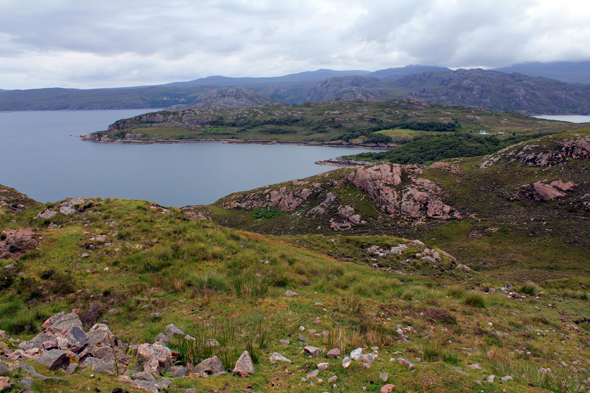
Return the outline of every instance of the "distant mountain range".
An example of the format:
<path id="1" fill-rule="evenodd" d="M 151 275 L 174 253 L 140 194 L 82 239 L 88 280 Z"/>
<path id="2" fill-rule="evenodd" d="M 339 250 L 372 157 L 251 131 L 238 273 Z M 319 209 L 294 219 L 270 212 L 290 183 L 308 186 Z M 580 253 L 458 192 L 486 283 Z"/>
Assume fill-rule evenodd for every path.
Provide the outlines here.
<path id="1" fill-rule="evenodd" d="M 215 76 L 184 82 L 178 82 L 162 85 L 125 88 L 97 89 L 66 89 L 0 90 L 0 111 L 25 110 L 56 110 L 182 107 L 195 102 L 203 108 L 211 107 L 211 102 L 221 99 L 220 94 L 231 88 L 245 88 L 252 92 L 246 102 L 251 106 L 253 102 L 269 102 L 281 102 L 287 104 L 297 104 L 309 101 L 350 100 L 380 100 L 401 97 L 414 97 L 430 102 L 451 105 L 464 105 L 496 110 L 514 111 L 526 114 L 590 114 L 590 85 L 584 85 L 577 82 L 590 83 L 590 62 L 571 63 L 561 62 L 557 63 L 524 63 L 496 70 L 453 70 L 442 67 L 414 65 L 371 72 L 362 70 L 340 71 L 324 69 L 276 77 L 238 78 Z M 222 107 L 230 105 L 227 96 Z M 238 100 L 243 98 L 244 92 L 240 90 Z"/>
<path id="2" fill-rule="evenodd" d="M 538 62 L 522 63 L 506 67 L 494 69 L 496 71 L 510 73 L 516 72 L 531 76 L 538 76 L 573 83 L 590 84 L 590 61 L 582 61 L 580 62 L 558 62 L 542 63 Z"/>

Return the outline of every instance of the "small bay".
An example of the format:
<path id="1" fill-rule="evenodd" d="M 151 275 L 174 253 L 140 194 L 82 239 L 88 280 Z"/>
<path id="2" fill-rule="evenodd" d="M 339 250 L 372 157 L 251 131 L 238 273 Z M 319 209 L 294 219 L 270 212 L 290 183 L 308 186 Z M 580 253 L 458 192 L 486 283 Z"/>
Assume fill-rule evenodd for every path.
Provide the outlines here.
<path id="1" fill-rule="evenodd" d="M 299 179 L 335 169 L 334 167 L 315 165 L 315 161 L 368 151 L 368 149 L 285 145 L 244 145 L 217 143 L 158 144 L 144 145 L 101 144 L 81 141 L 78 135 L 103 130 L 116 120 L 154 111 L 149 110 L 61 111 L 17 112 L 0 113 L 0 184 L 14 188 L 41 202 L 54 202 L 70 197 L 112 197 L 149 200 L 167 206 L 182 206 L 192 204 L 209 204 L 228 194 L 295 179 Z"/>

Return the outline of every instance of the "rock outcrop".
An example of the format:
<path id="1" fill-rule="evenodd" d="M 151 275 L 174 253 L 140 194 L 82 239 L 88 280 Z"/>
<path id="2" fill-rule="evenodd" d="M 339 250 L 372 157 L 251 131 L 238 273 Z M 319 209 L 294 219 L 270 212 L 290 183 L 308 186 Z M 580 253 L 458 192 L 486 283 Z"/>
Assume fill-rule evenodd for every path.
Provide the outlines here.
<path id="1" fill-rule="evenodd" d="M 539 167 L 544 168 L 562 164 L 566 162 L 570 159 L 590 159 L 590 138 L 578 135 L 577 137 L 554 141 L 546 137 L 543 140 L 526 144 L 522 143 L 505 148 L 485 158 L 487 159 L 478 165 L 481 170 L 501 162 L 516 162 L 531 167 Z"/>
<path id="2" fill-rule="evenodd" d="M 461 218 L 460 213 L 442 201 L 442 190 L 431 180 L 415 177 L 414 174 L 421 174 L 420 168 L 413 166 L 405 166 L 385 164 L 368 168 L 360 168 L 349 174 L 347 180 L 357 188 L 365 191 L 378 206 L 386 213 L 392 216 L 408 216 L 414 218 L 428 217 L 433 218 L 448 219 L 452 217 Z M 406 173 L 411 183 L 399 188 L 402 183 L 402 173 Z"/>
<path id="3" fill-rule="evenodd" d="M 539 181 L 521 186 L 517 194 L 516 198 L 521 199 L 539 201 L 549 201 L 557 198 L 567 196 L 566 192 L 572 189 L 575 185 L 573 181 L 565 182 L 558 180 L 550 183 L 549 184 L 544 181 Z"/>
<path id="4" fill-rule="evenodd" d="M 384 83 L 375 78 L 359 76 L 348 76 L 346 77 L 339 77 L 329 78 L 322 81 L 306 93 L 304 97 L 306 101 L 323 101 L 346 100 L 379 100 L 385 98 L 390 92 Z"/>
<path id="5" fill-rule="evenodd" d="M 169 110 L 204 109 L 220 110 L 219 109 L 249 108 L 269 104 L 273 102 L 270 98 L 262 94 L 245 88 L 235 87 L 224 91 L 216 90 L 198 96 L 196 100 L 190 104 L 185 106 L 181 106 L 177 105 L 167 109 Z"/>
<path id="6" fill-rule="evenodd" d="M 5 229 L 0 234 L 0 259 L 9 256 L 15 258 L 32 249 L 39 243 L 39 235 L 35 230 L 28 228 L 23 229 Z"/>
<path id="7" fill-rule="evenodd" d="M 228 200 L 222 203 L 221 206 L 229 210 L 238 208 L 247 209 L 253 209 L 273 206 L 284 212 L 292 212 L 304 202 L 312 193 L 312 188 L 308 188 L 289 190 L 285 185 L 277 190 L 271 190 L 267 188 L 253 193 L 247 194 L 234 195 L 230 196 Z"/>

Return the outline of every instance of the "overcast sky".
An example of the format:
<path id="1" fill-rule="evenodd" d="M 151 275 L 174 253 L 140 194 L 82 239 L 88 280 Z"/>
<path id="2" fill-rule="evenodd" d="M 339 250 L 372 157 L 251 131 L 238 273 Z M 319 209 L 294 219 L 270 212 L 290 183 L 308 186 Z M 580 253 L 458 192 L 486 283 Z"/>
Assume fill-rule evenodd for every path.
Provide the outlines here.
<path id="1" fill-rule="evenodd" d="M 275 76 L 324 68 L 343 70 L 360 69 L 371 71 L 414 64 L 447 66 L 452 68 L 495 67 L 530 61 L 590 60 L 590 3 L 586 0 L 173 0 L 162 1 L 140 0 L 0 0 L 0 89 L 20 89 L 50 87 L 90 88 L 145 85 L 190 80 L 213 75 L 238 76 Z"/>

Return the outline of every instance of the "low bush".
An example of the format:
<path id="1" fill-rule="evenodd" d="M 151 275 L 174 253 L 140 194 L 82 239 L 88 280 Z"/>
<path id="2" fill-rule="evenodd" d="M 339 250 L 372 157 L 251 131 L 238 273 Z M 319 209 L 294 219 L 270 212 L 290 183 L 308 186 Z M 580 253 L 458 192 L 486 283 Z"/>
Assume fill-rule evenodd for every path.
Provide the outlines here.
<path id="1" fill-rule="evenodd" d="M 474 292 L 469 292 L 464 296 L 463 300 L 463 304 L 469 306 L 481 308 L 485 308 L 485 302 L 484 298 L 480 293 Z"/>

